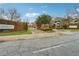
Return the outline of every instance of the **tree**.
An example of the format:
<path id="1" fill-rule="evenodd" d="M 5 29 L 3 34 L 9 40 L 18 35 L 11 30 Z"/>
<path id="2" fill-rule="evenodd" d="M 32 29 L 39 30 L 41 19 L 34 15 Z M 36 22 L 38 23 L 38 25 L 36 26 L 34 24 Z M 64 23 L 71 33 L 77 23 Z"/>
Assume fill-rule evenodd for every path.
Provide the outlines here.
<path id="1" fill-rule="evenodd" d="M 0 18 L 4 18 L 3 17 L 5 14 L 5 12 L 3 8 L 0 8 Z"/>
<path id="2" fill-rule="evenodd" d="M 63 22 L 63 28 L 66 29 L 69 27 L 70 21 L 69 19 L 64 19 Z"/>
<path id="3" fill-rule="evenodd" d="M 76 20 L 79 19 L 79 7 L 73 7 L 73 9 L 68 9 L 67 12 L 67 16 L 66 14 L 67 18 L 68 18 L 72 20 Z"/>
<path id="4" fill-rule="evenodd" d="M 79 7 L 73 7 L 75 8 L 71 9 L 72 12 L 69 11 L 67 15 L 67 19 L 71 20 L 69 21 L 74 21 L 74 22 L 76 25 L 75 21 L 77 21 L 77 26 L 79 29 Z"/>
<path id="5" fill-rule="evenodd" d="M 7 17 L 11 20 L 20 21 L 20 15 L 15 8 L 13 9 L 9 9 L 7 13 Z"/>
<path id="6" fill-rule="evenodd" d="M 36 20 L 36 24 L 38 29 L 40 28 L 42 24 L 49 24 L 52 19 L 52 17 L 48 15 L 44 14 L 39 16 L 38 16 Z"/>

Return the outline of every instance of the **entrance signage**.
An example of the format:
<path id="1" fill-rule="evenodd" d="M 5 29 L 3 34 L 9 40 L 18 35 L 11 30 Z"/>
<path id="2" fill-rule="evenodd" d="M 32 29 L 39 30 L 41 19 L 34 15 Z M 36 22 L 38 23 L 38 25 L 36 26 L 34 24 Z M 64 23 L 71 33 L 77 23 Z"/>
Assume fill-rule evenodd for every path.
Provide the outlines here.
<path id="1" fill-rule="evenodd" d="M 12 25 L 0 24 L 0 29 L 14 29 L 14 25 Z"/>

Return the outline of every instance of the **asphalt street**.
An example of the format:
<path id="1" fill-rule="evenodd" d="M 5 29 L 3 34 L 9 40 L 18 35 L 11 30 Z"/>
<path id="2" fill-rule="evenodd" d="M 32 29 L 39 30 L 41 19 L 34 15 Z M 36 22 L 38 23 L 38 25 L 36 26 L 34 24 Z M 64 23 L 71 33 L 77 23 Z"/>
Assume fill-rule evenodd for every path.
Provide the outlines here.
<path id="1" fill-rule="evenodd" d="M 54 36 L 41 38 L 37 38 L 37 35 L 36 38 L 30 39 L 23 38 L 26 40 L 21 40 L 14 42 L 1 42 L 0 45 L 0 56 L 79 56 L 79 33 L 77 32 L 72 32 L 74 33 L 64 35 L 62 36 Z"/>

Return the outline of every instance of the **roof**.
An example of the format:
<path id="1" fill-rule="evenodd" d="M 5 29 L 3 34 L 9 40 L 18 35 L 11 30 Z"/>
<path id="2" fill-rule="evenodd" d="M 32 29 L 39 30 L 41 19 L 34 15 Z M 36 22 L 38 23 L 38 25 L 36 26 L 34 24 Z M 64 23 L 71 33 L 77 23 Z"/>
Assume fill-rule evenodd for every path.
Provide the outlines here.
<path id="1" fill-rule="evenodd" d="M 16 23 L 17 22 L 5 19 L 0 19 L 0 24 L 8 24 L 12 25 Z"/>

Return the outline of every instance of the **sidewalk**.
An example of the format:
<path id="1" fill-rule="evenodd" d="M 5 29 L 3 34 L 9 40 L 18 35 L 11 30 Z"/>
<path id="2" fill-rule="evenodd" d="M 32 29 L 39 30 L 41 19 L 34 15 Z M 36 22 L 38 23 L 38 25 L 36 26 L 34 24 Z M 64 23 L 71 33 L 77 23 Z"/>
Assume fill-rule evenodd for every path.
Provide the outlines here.
<path id="1" fill-rule="evenodd" d="M 64 34 L 60 33 L 54 32 L 52 33 L 40 33 L 32 34 L 26 35 L 28 34 L 23 35 L 19 35 L 9 36 L 0 36 L 0 41 L 11 41 L 22 40 L 27 39 L 40 38 L 53 36 L 59 36 Z"/>
<path id="2" fill-rule="evenodd" d="M 72 34 L 72 32 L 67 32 L 54 29 L 55 32 L 51 32 L 49 33 L 38 30 L 34 29 L 32 29 L 32 34 L 28 34 L 20 35 L 8 36 L 0 36 L 0 42 L 9 41 L 24 40 L 27 39 L 40 38 L 48 37 L 55 36 L 60 36 L 65 35 Z"/>

